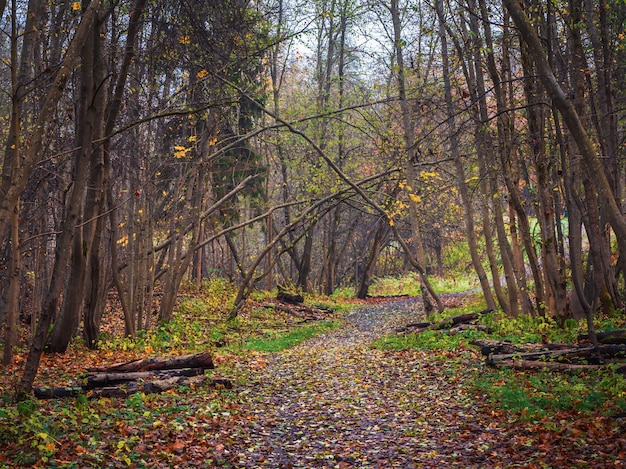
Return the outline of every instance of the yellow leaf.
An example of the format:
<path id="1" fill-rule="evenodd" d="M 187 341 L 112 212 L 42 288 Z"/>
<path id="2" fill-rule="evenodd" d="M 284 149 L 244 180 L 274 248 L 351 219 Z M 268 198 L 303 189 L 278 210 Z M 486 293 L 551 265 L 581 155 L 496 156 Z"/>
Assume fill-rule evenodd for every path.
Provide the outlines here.
<path id="1" fill-rule="evenodd" d="M 204 69 L 197 73 L 197 78 L 201 79 L 207 76 L 208 75 L 208 71 L 205 69 Z"/>
<path id="2" fill-rule="evenodd" d="M 72 6 L 72 10 L 75 11 L 81 10 L 82 7 L 81 2 L 73 2 Z"/>
<path id="3" fill-rule="evenodd" d="M 410 199 L 414 202 L 417 203 L 421 202 L 421 197 L 415 194 L 409 194 Z"/>
<path id="4" fill-rule="evenodd" d="M 209 142 L 209 145 L 212 146 L 214 146 L 217 142 L 217 137 L 212 138 Z"/>
<path id="5" fill-rule="evenodd" d="M 195 135 L 191 135 L 193 136 L 190 136 L 188 140 L 190 141 L 188 142 L 194 142 L 198 139 L 197 138 Z"/>
<path id="6" fill-rule="evenodd" d="M 180 36 L 179 39 L 179 43 L 183 44 L 184 45 L 190 44 L 190 37 L 188 36 Z"/>

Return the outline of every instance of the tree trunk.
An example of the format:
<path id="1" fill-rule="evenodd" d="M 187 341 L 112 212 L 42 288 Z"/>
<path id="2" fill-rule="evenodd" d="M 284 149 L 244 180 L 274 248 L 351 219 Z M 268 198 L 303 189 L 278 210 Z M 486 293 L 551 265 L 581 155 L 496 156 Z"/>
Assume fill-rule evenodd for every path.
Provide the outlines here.
<path id="1" fill-rule="evenodd" d="M 414 129 L 410 114 L 410 108 L 406 91 L 404 58 L 402 45 L 403 41 L 402 36 L 400 14 L 398 0 L 391 0 L 390 7 L 393 29 L 394 51 L 397 67 L 396 77 L 402 117 L 402 126 L 404 145 L 406 153 L 405 169 L 407 184 L 413 196 L 417 188 L 417 177 L 416 170 L 414 165 L 417 157 L 415 147 Z M 432 289 L 428 288 L 426 276 L 426 265 L 427 260 L 422 240 L 422 235 L 418 217 L 419 211 L 416 200 L 410 196 L 408 201 L 409 209 L 409 218 L 415 253 L 416 260 L 422 267 L 420 274 L 422 280 L 422 296 L 425 310 L 430 311 L 434 310 L 432 294 Z M 440 300 L 436 297 L 434 299 L 437 303 L 438 310 L 443 310 Z"/>
<path id="2" fill-rule="evenodd" d="M 456 112 L 453 105 L 452 98 L 447 40 L 445 29 L 445 20 L 442 2 L 438 0 L 435 4 L 439 21 L 439 35 L 441 44 L 442 66 L 446 107 L 448 133 L 450 142 L 450 152 L 454 161 L 454 165 L 456 172 L 456 183 L 464 208 L 464 216 L 465 228 L 472 264 L 480 282 L 487 308 L 495 311 L 496 305 L 488 278 L 482 264 L 482 260 L 479 253 L 475 230 L 473 210 L 464 165 L 461 159 L 455 119 Z M 499 279 L 495 277 L 494 282 L 499 283 Z M 480 128 L 485 124 L 479 121 Z M 481 145 L 479 141 L 479 153 Z"/>
<path id="3" fill-rule="evenodd" d="M 384 220 L 379 219 L 372 243 L 371 249 L 363 270 L 363 272 L 359 281 L 356 297 L 360 299 L 365 299 L 368 295 L 368 290 L 371 284 L 371 280 L 375 269 L 378 258 L 386 237 L 389 232 L 389 227 Z"/>
<path id="4" fill-rule="evenodd" d="M 577 146 L 583 157 L 583 162 L 589 173 L 594 175 L 599 198 L 615 234 L 622 256 L 626 251 L 626 222 L 616 201 L 602 163 L 594 144 L 584 127 L 572 103 L 567 98 L 564 92 L 549 66 L 542 44 L 537 34 L 517 0 L 503 0 L 517 27 L 523 40 L 528 46 L 529 53 L 534 59 L 539 75 L 550 98 L 559 111 Z"/>
<path id="5" fill-rule="evenodd" d="M 77 131 L 78 159 L 86 161 L 89 166 L 88 180 L 85 184 L 75 185 L 73 189 L 84 187 L 85 192 L 80 194 L 80 204 L 85 206 L 78 209 L 81 214 L 76 225 L 70 262 L 70 273 L 60 313 L 50 338 L 48 350 L 54 353 L 64 353 L 78 328 L 81 318 L 87 275 L 87 261 L 93 247 L 98 214 L 102 197 L 103 171 L 101 147 L 94 147 L 94 142 L 102 137 L 106 99 L 106 89 L 104 85 L 104 63 L 102 63 L 102 39 L 99 28 L 94 28 L 92 35 L 84 44 L 82 48 L 80 98 Z"/>
<path id="6" fill-rule="evenodd" d="M 3 355 L 3 365 L 7 366 L 13 364 L 13 348 L 17 344 L 18 336 L 18 314 L 20 287 L 21 269 L 21 258 L 19 242 L 19 203 L 15 209 L 12 222 L 10 244 L 11 242 L 11 255 L 9 285 L 7 296 L 7 301 L 5 307 L 5 337 Z"/>
<path id="7" fill-rule="evenodd" d="M 6 239 L 10 228 L 10 219 L 20 197 L 28 182 L 29 177 L 41 158 L 44 140 L 47 136 L 49 127 L 55 116 L 57 105 L 63 94 L 65 86 L 70 76 L 74 72 L 81 48 L 86 39 L 92 32 L 92 26 L 94 22 L 102 0 L 92 0 L 84 13 L 59 67 L 49 88 L 33 128 L 33 132 L 30 138 L 28 146 L 24 150 L 20 170 L 14 177 L 2 181 L 0 188 L 0 239 Z M 34 377 L 36 370 L 28 372 Z M 34 3 L 38 0 L 30 0 Z M 26 33 L 26 37 L 31 35 Z"/>

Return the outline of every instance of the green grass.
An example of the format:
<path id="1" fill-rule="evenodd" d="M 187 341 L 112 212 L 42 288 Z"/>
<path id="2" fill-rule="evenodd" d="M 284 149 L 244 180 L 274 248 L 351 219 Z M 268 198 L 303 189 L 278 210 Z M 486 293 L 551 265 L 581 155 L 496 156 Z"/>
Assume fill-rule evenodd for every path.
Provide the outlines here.
<path id="1" fill-rule="evenodd" d="M 370 295 L 375 296 L 408 295 L 411 296 L 417 296 L 421 295 L 419 273 L 410 272 L 400 277 L 387 277 L 376 279 L 369 290 Z M 434 290 L 439 294 L 463 292 L 473 290 L 480 286 L 474 274 L 466 273 L 462 275 L 438 277 L 434 276 L 429 276 L 429 280 Z"/>
<path id="2" fill-rule="evenodd" d="M 263 352 L 279 352 L 295 346 L 311 338 L 337 328 L 341 326 L 341 323 L 337 321 L 327 321 L 299 327 L 279 334 L 273 337 L 265 338 L 253 338 L 248 340 L 239 347 L 240 350 L 249 350 Z"/>
<path id="3" fill-rule="evenodd" d="M 626 411 L 626 378 L 608 369 L 586 373 L 572 374 L 543 371 L 529 373 L 517 372 L 507 369 L 483 369 L 474 379 L 473 388 L 476 392 L 486 394 L 490 403 L 494 406 L 526 420 L 534 420 L 563 411 L 573 411 L 588 414 L 609 414 Z"/>
<path id="4" fill-rule="evenodd" d="M 588 372 L 568 373 L 553 371 L 518 371 L 505 368 L 496 369 L 485 366 L 482 358 L 477 358 L 477 348 L 468 345 L 473 339 L 484 338 L 495 340 L 505 340 L 515 343 L 539 343 L 544 339 L 554 342 L 573 343 L 579 334 L 586 332 L 585 322 L 567 321 L 565 327 L 561 328 L 550 318 L 523 316 L 508 318 L 501 311 L 481 315 L 479 322 L 489 327 L 492 333 L 469 330 L 451 336 L 445 331 L 430 330 L 408 335 L 389 335 L 375 342 L 372 347 L 387 350 L 408 350 L 431 351 L 433 361 L 445 360 L 458 372 L 469 373 L 469 387 L 473 393 L 486 395 L 488 401 L 493 408 L 505 411 L 514 418 L 531 421 L 546 417 L 550 418 L 563 411 L 579 412 L 589 415 L 607 415 L 626 411 L 626 378 L 608 368 Z M 464 307 L 429 316 L 428 320 L 436 323 L 446 318 L 471 311 L 481 310 L 484 306 L 477 296 L 472 303 Z M 597 324 L 598 331 L 624 327 L 623 319 L 612 317 L 598 317 Z"/>

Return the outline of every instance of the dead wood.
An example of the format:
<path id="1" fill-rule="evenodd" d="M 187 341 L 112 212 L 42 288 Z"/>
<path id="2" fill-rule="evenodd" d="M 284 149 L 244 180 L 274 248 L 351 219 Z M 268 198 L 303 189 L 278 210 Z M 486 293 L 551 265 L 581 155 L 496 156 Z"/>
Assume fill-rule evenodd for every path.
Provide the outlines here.
<path id="1" fill-rule="evenodd" d="M 508 367 L 521 370 L 526 370 L 549 369 L 561 371 L 577 371 L 596 370 L 606 366 L 607 365 L 582 364 L 578 364 L 557 362 L 536 360 L 508 360 L 495 363 L 494 366 L 499 368 L 504 367 Z M 620 363 L 616 365 L 615 371 L 622 374 L 626 373 L 626 363 Z"/>
<path id="2" fill-rule="evenodd" d="M 104 367 L 90 368 L 86 371 L 93 372 L 103 372 L 107 373 L 122 372 L 137 372 L 159 370 L 167 370 L 185 368 L 192 368 L 213 369 L 214 366 L 210 352 L 202 352 L 204 353 L 174 357 L 154 357 L 116 364 Z"/>
<path id="3" fill-rule="evenodd" d="M 612 331 L 600 332 L 596 333 L 599 344 L 603 344 L 626 345 L 626 330 L 616 330 Z M 589 340 L 588 334 L 582 334 L 577 337 L 579 341 Z"/>
<path id="4" fill-rule="evenodd" d="M 452 317 L 445 320 L 437 324 L 435 328 L 440 330 L 445 329 L 450 329 L 460 324 L 470 324 L 478 320 L 480 312 L 475 312 L 473 313 L 468 313 Z"/>
<path id="5" fill-rule="evenodd" d="M 154 379 L 165 379 L 184 376 L 188 377 L 197 376 L 204 374 L 204 368 L 184 368 L 186 369 L 161 370 L 134 372 L 100 373 L 86 376 L 86 383 L 83 387 L 86 389 L 90 389 L 132 381 Z"/>
<path id="6" fill-rule="evenodd" d="M 459 334 L 457 333 L 468 330 L 474 330 L 483 331 L 489 333 L 489 328 L 483 325 L 479 324 L 460 324 L 456 326 L 451 328 L 450 328 L 448 333 L 451 335 Z"/>
<path id="7" fill-rule="evenodd" d="M 492 354 L 510 354 L 530 352 L 545 350 L 556 350 L 571 349 L 575 346 L 571 344 L 556 343 L 542 344 L 515 344 L 505 341 L 500 341 L 488 339 L 476 339 L 470 342 L 473 345 L 479 346 L 481 349 L 481 354 L 485 356 Z"/>
<path id="8" fill-rule="evenodd" d="M 288 305 L 275 302 L 270 303 L 266 303 L 262 306 L 265 308 L 270 308 L 278 310 L 300 319 L 303 321 L 320 321 L 328 318 L 328 317 L 333 311 L 328 308 L 311 307 L 302 305 Z"/>
<path id="9" fill-rule="evenodd" d="M 622 363 L 626 355 L 626 346 L 620 345 L 601 345 L 597 347 L 593 347 L 587 344 L 574 345 L 560 344 L 535 344 L 515 345 L 506 343 L 502 344 L 490 344 L 485 342 L 475 341 L 475 345 L 480 345 L 483 353 L 490 350 L 506 351 L 506 353 L 489 353 L 486 362 L 489 366 L 500 367 L 508 366 L 518 369 L 534 369 L 547 368 L 564 371 L 594 369 L 604 366 L 613 365 L 618 373 L 626 373 L 626 364 Z M 534 346 L 538 348 L 533 351 L 526 351 L 522 349 Z"/>
<path id="10" fill-rule="evenodd" d="M 74 397 L 84 394 L 87 398 L 108 397 L 115 397 L 126 396 L 137 392 L 152 393 L 160 393 L 174 388 L 178 386 L 192 386 L 207 385 L 212 386 L 218 389 L 232 389 L 232 383 L 227 378 L 209 378 L 208 376 L 201 375 L 197 376 L 177 376 L 145 382 L 141 380 L 131 381 L 113 386 L 107 386 L 90 389 L 83 387 L 71 387 L 37 388 L 33 389 L 35 397 L 42 399 Z"/>
<path id="11" fill-rule="evenodd" d="M 462 325 L 466 325 L 475 324 L 481 313 L 468 313 L 452 317 L 438 323 L 426 322 L 412 323 L 396 329 L 396 333 L 405 335 L 422 332 L 426 330 L 446 330 L 456 329 L 453 333 L 457 333 L 464 328 L 457 328 Z M 482 329 L 483 326 L 475 327 L 481 330 L 487 330 L 487 328 Z"/>
<path id="12" fill-rule="evenodd" d="M 292 304 L 300 304 L 304 302 L 304 296 L 296 292 L 291 291 L 281 286 L 278 286 L 277 300 L 287 303 Z"/>
<path id="13" fill-rule="evenodd" d="M 487 358 L 487 364 L 492 365 L 498 362 L 514 360 L 530 360 L 541 359 L 548 360 L 561 359 L 565 357 L 580 357 L 593 350 L 592 348 L 585 349 L 571 348 L 570 349 L 560 350 L 542 350 L 531 352 L 517 352 L 501 354 L 490 354 Z"/>

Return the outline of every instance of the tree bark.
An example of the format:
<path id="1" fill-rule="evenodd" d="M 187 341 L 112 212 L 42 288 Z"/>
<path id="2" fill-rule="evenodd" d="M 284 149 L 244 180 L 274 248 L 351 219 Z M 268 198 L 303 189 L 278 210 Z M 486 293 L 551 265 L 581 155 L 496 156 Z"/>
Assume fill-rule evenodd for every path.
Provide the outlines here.
<path id="1" fill-rule="evenodd" d="M 368 291 L 371 284 L 371 280 L 385 239 L 389 231 L 389 226 L 384 220 L 379 219 L 368 258 L 363 269 L 363 272 L 359 281 L 356 297 L 360 299 L 365 299 L 368 295 Z"/>
<path id="2" fill-rule="evenodd" d="M 455 120 L 455 110 L 453 104 L 447 41 L 445 29 L 445 20 L 442 1 L 437 0 L 436 7 L 439 23 L 439 35 L 441 44 L 442 68 L 447 118 L 447 123 L 450 146 L 450 152 L 454 161 L 454 165 L 456 172 L 456 183 L 464 208 L 464 216 L 465 228 L 472 264 L 480 282 L 487 308 L 495 311 L 496 305 L 488 278 L 482 264 L 482 260 L 479 253 L 474 221 L 474 216 L 464 165 L 461 158 Z M 499 278 L 494 278 L 494 283 L 499 283 Z M 483 123 L 477 124 L 482 127 Z M 490 235 L 486 232 L 485 237 Z"/>
<path id="3" fill-rule="evenodd" d="M 214 366 L 211 354 L 207 351 L 202 353 L 169 357 L 154 357 L 136 360 L 100 367 L 88 368 L 87 371 L 101 373 L 113 373 L 144 372 L 158 370 L 170 370 L 182 368 L 192 368 L 213 369 Z"/>
<path id="4" fill-rule="evenodd" d="M 63 94 L 65 86 L 76 66 L 80 50 L 88 35 L 92 33 L 92 26 L 94 22 L 102 0 L 92 0 L 84 13 L 73 37 L 66 50 L 63 60 L 56 73 L 44 100 L 38 116 L 33 126 L 33 132 L 30 138 L 30 142 L 23 154 L 22 164 L 19 173 L 7 181 L 3 180 L 0 190 L 0 239 L 6 239 L 10 228 L 10 218 L 21 194 L 26 186 L 29 177 L 41 158 L 44 141 L 47 136 L 49 127 L 54 118 L 57 105 Z M 36 370 L 28 372 L 34 376 Z"/>
<path id="5" fill-rule="evenodd" d="M 521 37 L 528 46 L 529 54 L 533 57 L 541 80 L 550 98 L 559 111 L 577 146 L 583 157 L 583 162 L 589 173 L 594 175 L 600 201 L 606 212 L 609 222 L 615 233 L 622 256 L 626 251 L 626 223 L 612 191 L 610 184 L 594 143 L 585 129 L 573 105 L 567 98 L 549 65 L 541 42 L 535 30 L 517 0 L 502 0 L 520 32 Z"/>
<path id="6" fill-rule="evenodd" d="M 86 184 L 87 162 L 84 158 L 77 158 L 74 174 L 74 184 L 61 234 L 58 237 L 51 283 L 48 288 L 43 303 L 41 316 L 29 352 L 23 374 L 16 388 L 16 398 L 21 399 L 28 395 L 37 372 L 42 352 L 49 336 L 49 328 L 53 321 L 57 311 L 59 295 L 63 287 L 65 266 L 76 226 L 79 219 L 82 195 Z M 0 201 L 0 227 L 6 222 L 4 213 L 8 208 L 13 209 L 30 173 L 34 167 L 43 145 L 43 139 L 52 114 L 61 95 L 65 84 L 76 64 L 80 48 L 90 33 L 102 0 L 92 0 L 84 14 L 80 24 L 68 48 L 62 64 L 41 110 L 28 150 L 24 159 L 24 169 Z"/>
<path id="7" fill-rule="evenodd" d="M 398 0 L 391 0 L 389 8 L 391 14 L 393 29 L 394 52 L 397 65 L 396 79 L 398 88 L 398 96 L 401 108 L 403 139 L 406 153 L 405 168 L 408 189 L 413 196 L 417 191 L 418 180 L 414 164 L 417 160 L 415 145 L 414 127 L 411 121 L 410 110 L 406 91 L 404 57 L 403 53 L 400 14 Z M 420 224 L 418 216 L 419 210 L 416 200 L 409 196 L 408 204 L 409 208 L 409 219 L 415 252 L 415 258 L 422 267 L 420 274 L 422 281 L 422 298 L 426 312 L 434 310 L 433 299 L 437 302 L 438 309 L 442 311 L 442 306 L 437 297 L 432 297 L 432 289 L 428 288 L 428 283 L 426 277 L 427 267 L 427 259 L 423 244 Z"/>

